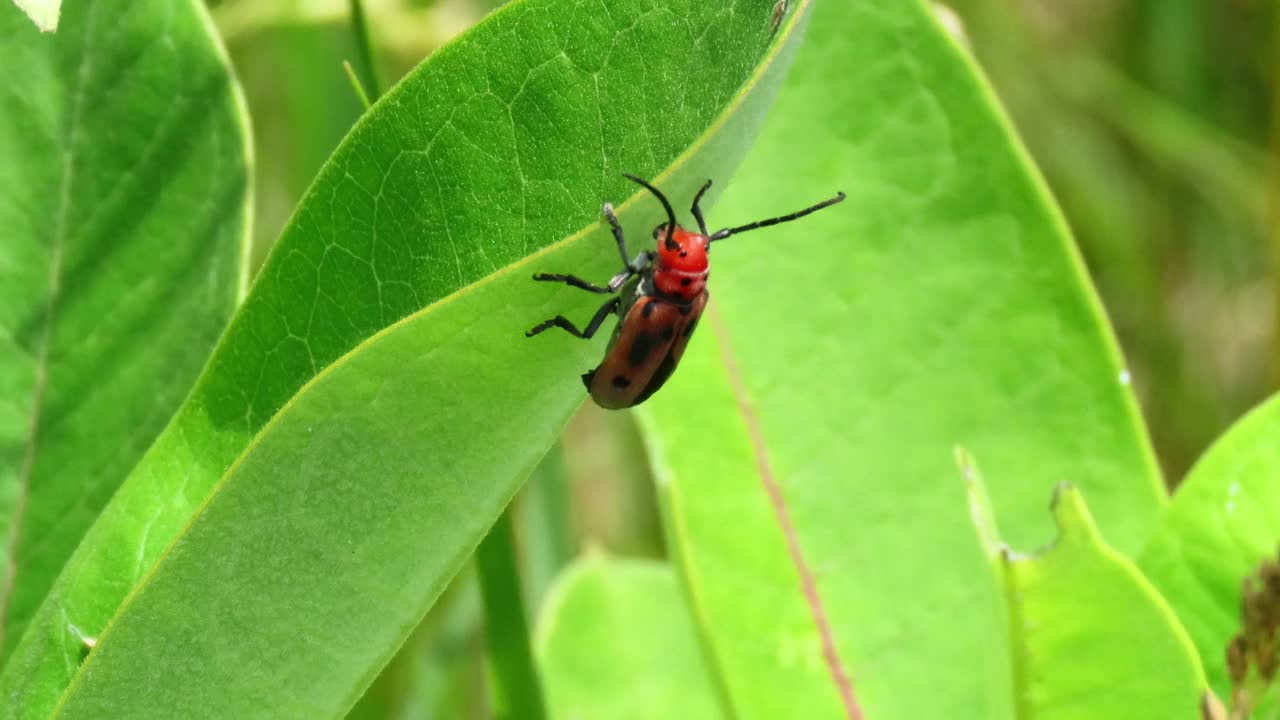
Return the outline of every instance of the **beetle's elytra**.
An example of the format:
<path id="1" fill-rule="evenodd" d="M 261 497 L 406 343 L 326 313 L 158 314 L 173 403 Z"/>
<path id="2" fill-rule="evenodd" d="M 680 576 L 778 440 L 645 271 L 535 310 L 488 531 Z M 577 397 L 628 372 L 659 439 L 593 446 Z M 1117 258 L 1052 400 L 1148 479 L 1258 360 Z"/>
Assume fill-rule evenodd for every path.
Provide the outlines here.
<path id="1" fill-rule="evenodd" d="M 572 275 L 540 273 L 533 276 L 536 281 L 561 282 L 594 293 L 612 295 L 581 330 L 560 314 L 531 328 L 525 335 L 531 337 L 556 326 L 583 340 L 592 338 L 610 313 L 620 316 L 601 364 L 581 377 L 593 400 L 602 408 L 617 409 L 638 405 L 658 390 L 673 373 L 709 299 L 706 284 L 709 272 L 708 253 L 711 243 L 743 232 L 794 220 L 845 200 L 844 193 L 794 213 L 709 233 L 698 202 L 713 183 L 708 179 L 696 194 L 690 209 L 700 232 L 687 231 L 676 223 L 671 202 L 656 188 L 641 178 L 624 173 L 626 178 L 646 188 L 660 200 L 669 220 L 653 229 L 656 250 L 643 250 L 632 260 L 626 247 L 623 230 L 610 203 L 603 204 L 603 213 L 611 227 L 624 267 L 602 287 Z"/>

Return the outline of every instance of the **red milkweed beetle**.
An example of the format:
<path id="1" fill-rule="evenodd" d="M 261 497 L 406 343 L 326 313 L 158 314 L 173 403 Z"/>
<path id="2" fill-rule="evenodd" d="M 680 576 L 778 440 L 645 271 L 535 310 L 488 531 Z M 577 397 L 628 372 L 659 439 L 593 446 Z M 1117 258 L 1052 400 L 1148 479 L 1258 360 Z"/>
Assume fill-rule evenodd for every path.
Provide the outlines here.
<path id="1" fill-rule="evenodd" d="M 659 199 L 669 220 L 652 231 L 655 241 L 661 239 L 656 251 L 644 250 L 631 260 L 625 244 L 623 230 L 610 203 L 604 203 L 602 211 L 610 226 L 625 267 L 601 287 L 573 275 L 541 273 L 533 275 L 535 281 L 560 282 L 595 293 L 616 295 L 600 307 L 582 331 L 560 314 L 526 331 L 528 338 L 556 326 L 581 339 L 591 339 L 608 316 L 617 313 L 621 319 L 614 331 L 601 365 L 581 376 L 593 400 L 602 408 L 617 409 L 634 406 L 649 398 L 671 376 L 708 301 L 708 252 L 711 243 L 739 233 L 791 221 L 845 200 L 844 193 L 794 213 L 709 233 L 698 202 L 713 183 L 708 179 L 694 197 L 691 210 L 701 232 L 688 231 L 677 224 L 671 204 L 659 190 L 641 178 L 623 172 L 623 176 L 647 189 Z"/>

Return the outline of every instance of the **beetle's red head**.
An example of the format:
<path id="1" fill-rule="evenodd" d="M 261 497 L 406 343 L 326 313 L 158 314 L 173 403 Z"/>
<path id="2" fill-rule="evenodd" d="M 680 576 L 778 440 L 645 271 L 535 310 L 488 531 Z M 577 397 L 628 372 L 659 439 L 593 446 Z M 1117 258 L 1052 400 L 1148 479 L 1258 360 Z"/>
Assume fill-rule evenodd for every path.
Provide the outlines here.
<path id="1" fill-rule="evenodd" d="M 669 201 L 658 189 L 638 177 L 624 173 L 625 177 L 646 188 L 658 198 L 667 214 L 668 222 L 657 226 L 654 231 L 657 250 L 652 276 L 654 287 L 658 293 L 680 303 L 690 303 L 703 293 L 708 273 L 707 251 L 710 241 L 705 235 L 684 230 L 676 223 L 673 209 Z"/>
<path id="2" fill-rule="evenodd" d="M 666 242 L 668 225 L 664 223 L 655 228 L 654 235 L 657 246 L 657 254 L 653 276 L 655 289 L 662 294 L 690 303 L 704 291 L 708 274 L 708 238 L 700 233 L 688 231 L 677 225 L 671 235 L 671 245 Z"/>

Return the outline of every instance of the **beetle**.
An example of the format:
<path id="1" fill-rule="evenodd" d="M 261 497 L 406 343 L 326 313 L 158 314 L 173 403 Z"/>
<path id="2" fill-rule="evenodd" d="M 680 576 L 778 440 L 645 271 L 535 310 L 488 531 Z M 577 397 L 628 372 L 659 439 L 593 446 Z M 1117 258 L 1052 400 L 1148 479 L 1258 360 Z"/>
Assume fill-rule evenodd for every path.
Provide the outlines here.
<path id="1" fill-rule="evenodd" d="M 671 203 L 654 185 L 634 175 L 623 173 L 624 177 L 644 187 L 660 200 L 668 219 L 654 228 L 653 235 L 657 250 L 644 250 L 631 259 L 626 246 L 623 230 L 611 204 L 606 202 L 601 210 L 609 224 L 624 265 L 603 287 L 569 274 L 538 273 L 533 276 L 534 281 L 559 282 L 594 293 L 612 295 L 581 330 L 561 314 L 544 321 L 525 332 L 528 338 L 556 326 L 581 339 L 591 339 L 611 313 L 620 316 L 601 364 L 581 377 L 594 402 L 605 409 L 622 409 L 642 403 L 660 389 L 674 371 L 710 297 L 705 286 L 709 275 L 708 252 L 712 243 L 743 232 L 794 220 L 845 200 L 844 193 L 794 213 L 709 233 L 699 203 L 713 183 L 709 178 L 694 196 L 691 212 L 698 225 L 698 233 L 678 226 Z"/>

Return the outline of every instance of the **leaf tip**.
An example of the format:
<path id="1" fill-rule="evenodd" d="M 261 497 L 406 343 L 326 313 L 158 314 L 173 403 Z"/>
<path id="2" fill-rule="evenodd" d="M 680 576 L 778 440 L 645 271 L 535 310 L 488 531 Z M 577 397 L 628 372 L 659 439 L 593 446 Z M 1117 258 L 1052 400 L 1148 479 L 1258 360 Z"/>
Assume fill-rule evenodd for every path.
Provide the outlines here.
<path id="1" fill-rule="evenodd" d="M 41 32 L 56 32 L 59 21 L 61 0 L 14 0 L 17 7 L 26 14 Z"/>
<path id="2" fill-rule="evenodd" d="M 940 2 L 932 2 L 931 7 L 935 20 L 952 39 L 966 49 L 971 49 L 971 43 L 965 29 L 963 21 L 957 12 L 948 5 Z"/>
<path id="3" fill-rule="evenodd" d="M 1097 540 L 1097 528 L 1080 490 L 1070 483 L 1063 481 L 1056 486 L 1050 506 L 1062 539 L 1087 539 L 1091 541 Z"/>
<path id="4" fill-rule="evenodd" d="M 953 455 L 965 486 L 966 496 L 971 522 L 985 553 L 991 558 L 1000 554 L 1003 548 L 990 499 L 980 473 L 971 453 L 962 446 L 956 445 L 953 449 Z"/>
<path id="5" fill-rule="evenodd" d="M 1202 694 L 1201 709 L 1201 716 L 1202 720 L 1227 720 L 1228 717 L 1226 709 L 1222 703 L 1211 690 L 1207 690 Z"/>

